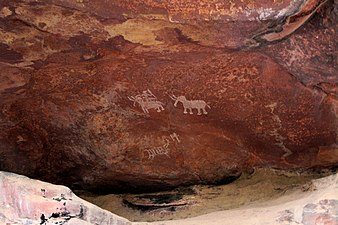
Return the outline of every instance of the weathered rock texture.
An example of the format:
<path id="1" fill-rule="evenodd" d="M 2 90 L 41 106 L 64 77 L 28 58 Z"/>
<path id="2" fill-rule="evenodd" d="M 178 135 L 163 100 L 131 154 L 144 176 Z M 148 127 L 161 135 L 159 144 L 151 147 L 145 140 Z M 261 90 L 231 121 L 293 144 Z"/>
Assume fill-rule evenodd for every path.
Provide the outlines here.
<path id="1" fill-rule="evenodd" d="M 220 225 L 245 224 L 256 225 L 318 225 L 322 224 L 329 225 L 338 225 L 338 175 L 334 175 L 313 181 L 309 192 L 305 193 L 294 193 L 283 197 L 271 202 L 267 202 L 263 205 L 258 207 L 242 208 L 234 210 L 221 211 L 187 219 L 156 222 L 150 224 L 165 225 L 193 225 L 197 224 Z"/>
<path id="2" fill-rule="evenodd" d="M 334 166 L 338 164 L 337 130 L 338 101 L 337 96 L 337 4 L 332 0 L 221 1 L 187 0 L 182 1 L 68 0 L 25 0 L 17 1 L 3 0 L 0 4 L 0 169 L 82 188 L 106 188 L 111 191 L 128 188 L 165 188 L 182 184 L 220 181 L 250 167 L 301 168 Z"/>
<path id="3" fill-rule="evenodd" d="M 132 224 L 128 220 L 113 214 L 79 198 L 73 194 L 71 190 L 64 186 L 54 185 L 36 180 L 33 180 L 23 176 L 5 172 L 0 172 L 0 224 L 49 225 L 53 224 L 86 225 L 92 224 L 109 225 L 128 225 Z"/>
<path id="4" fill-rule="evenodd" d="M 307 225 L 316 225 L 320 224 L 331 225 L 338 225 L 338 207 L 338 174 L 313 181 L 306 192 L 296 192 L 270 202 L 266 202 L 264 206 L 248 208 L 243 208 L 206 214 L 198 217 L 178 220 L 147 223 L 134 223 L 91 204 L 79 198 L 64 186 L 54 185 L 11 173 L 4 172 L 0 172 L 0 224 L 19 224 L 42 225 L 56 224 L 73 225 L 92 225 L 96 224 L 103 225 L 149 225 L 153 224 L 164 225 L 168 225 L 172 224 L 177 225 L 201 224 L 224 225 L 241 224 L 264 225 L 294 225 L 298 224 Z"/>

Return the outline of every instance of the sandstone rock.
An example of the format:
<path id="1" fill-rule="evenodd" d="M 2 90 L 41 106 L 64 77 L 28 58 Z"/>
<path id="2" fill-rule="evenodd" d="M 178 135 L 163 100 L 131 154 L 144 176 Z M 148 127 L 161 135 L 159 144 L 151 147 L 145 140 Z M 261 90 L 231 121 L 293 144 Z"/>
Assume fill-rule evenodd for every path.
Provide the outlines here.
<path id="1" fill-rule="evenodd" d="M 0 4 L 0 169 L 78 188 L 114 191 L 163 189 L 180 185 L 222 182 L 230 176 L 237 176 L 241 171 L 255 167 L 295 168 L 326 167 L 337 165 L 338 160 L 337 135 L 337 101 L 336 34 L 337 5 L 332 1 L 309 0 L 253 1 L 214 1 L 210 3 L 201 0 L 169 1 L 109 1 L 37 0 L 5 1 Z"/>
<path id="2" fill-rule="evenodd" d="M 229 224 L 276 225 L 294 224 L 311 225 L 325 224 L 330 225 L 336 225 L 338 222 L 337 218 L 338 214 L 338 174 L 333 175 L 313 181 L 309 189 L 304 190 L 288 194 L 276 200 L 262 203 L 258 206 L 252 205 L 237 209 L 212 213 L 192 218 L 170 221 L 165 221 L 149 223 L 145 222 L 132 222 L 97 207 L 79 198 L 73 194 L 71 190 L 63 186 L 54 185 L 11 173 L 5 172 L 0 172 L 0 224 L 31 224 L 35 225 L 39 224 L 90 225 L 92 224 L 127 225 L 171 225 L 208 224 L 212 225 L 220 224 L 225 225 Z"/>
<path id="3" fill-rule="evenodd" d="M 332 225 L 338 225 L 337 215 L 338 217 L 338 174 L 313 181 L 312 190 L 304 193 L 295 193 L 281 197 L 280 199 L 264 203 L 264 205 L 256 207 L 252 206 L 234 210 L 221 211 L 200 216 L 186 219 L 171 221 L 165 221 L 150 223 L 140 223 L 139 225 L 151 224 L 156 225 L 193 225 L 197 224 L 220 225 L 245 224 L 256 225 L 294 225 L 298 224 L 305 225 L 317 225 L 321 224 Z"/>
<path id="4" fill-rule="evenodd" d="M 113 214 L 79 198 L 69 189 L 64 186 L 54 185 L 36 180 L 33 180 L 23 176 L 5 172 L 0 172 L 0 223 L 3 224 L 61 224 L 66 224 L 87 225 L 85 224 L 127 225 L 131 224 L 128 220 Z"/>

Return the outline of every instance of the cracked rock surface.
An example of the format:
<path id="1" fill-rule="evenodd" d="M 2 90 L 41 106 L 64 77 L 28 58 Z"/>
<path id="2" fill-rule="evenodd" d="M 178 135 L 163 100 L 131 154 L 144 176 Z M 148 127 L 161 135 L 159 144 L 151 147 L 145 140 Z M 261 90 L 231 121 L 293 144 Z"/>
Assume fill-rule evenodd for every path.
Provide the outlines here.
<path id="1" fill-rule="evenodd" d="M 337 2 L 332 0 L 221 1 L 187 0 L 182 1 L 120 0 L 20 0 L 16 1 L 4 0 L 0 2 L 0 169 L 82 189 L 119 190 L 140 190 L 161 189 L 188 184 L 222 182 L 230 176 L 238 176 L 241 171 L 257 167 L 271 167 L 283 169 L 300 169 L 335 166 L 338 162 L 337 131 L 338 102 L 337 43 Z"/>

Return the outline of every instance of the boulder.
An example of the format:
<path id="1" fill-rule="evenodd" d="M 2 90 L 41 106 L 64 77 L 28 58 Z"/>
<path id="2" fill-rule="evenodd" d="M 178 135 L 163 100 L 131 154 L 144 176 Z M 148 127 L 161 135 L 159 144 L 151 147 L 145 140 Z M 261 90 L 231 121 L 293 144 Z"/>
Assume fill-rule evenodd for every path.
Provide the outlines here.
<path id="1" fill-rule="evenodd" d="M 70 189 L 64 186 L 54 185 L 48 183 L 30 179 L 20 175 L 0 171 L 0 224 L 37 224 L 41 225 L 62 224 L 68 224 L 85 225 L 89 224 L 112 225 L 131 225 L 130 221 L 98 207 L 77 197 Z"/>
<path id="2" fill-rule="evenodd" d="M 237 0 L 229 2 L 218 0 L 209 3 L 201 0 L 168 1 L 80 0 L 35 0 L 5 1 L 0 4 L 0 169 L 76 188 L 112 191 L 146 191 L 199 183 L 220 183 L 255 167 L 270 167 L 284 169 L 299 169 L 331 167 L 338 164 L 337 132 L 337 64 L 335 24 L 337 17 L 337 4 L 333 1 L 312 0 L 244 1 Z"/>

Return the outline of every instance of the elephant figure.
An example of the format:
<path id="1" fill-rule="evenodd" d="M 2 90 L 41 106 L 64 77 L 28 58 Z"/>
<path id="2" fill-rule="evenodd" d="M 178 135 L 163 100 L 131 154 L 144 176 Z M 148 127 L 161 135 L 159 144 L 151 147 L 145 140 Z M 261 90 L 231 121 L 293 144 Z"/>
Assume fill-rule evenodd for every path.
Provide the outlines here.
<path id="1" fill-rule="evenodd" d="M 209 113 L 205 110 L 206 107 L 211 108 L 205 101 L 201 100 L 187 100 L 185 96 L 181 96 L 177 97 L 174 95 L 173 96 L 169 96 L 175 101 L 174 106 L 177 107 L 178 102 L 181 102 L 183 104 L 184 110 L 184 114 L 187 114 L 189 109 L 189 114 L 193 114 L 192 108 L 193 109 L 197 109 L 197 115 L 202 115 L 202 111 L 205 115 Z"/>

